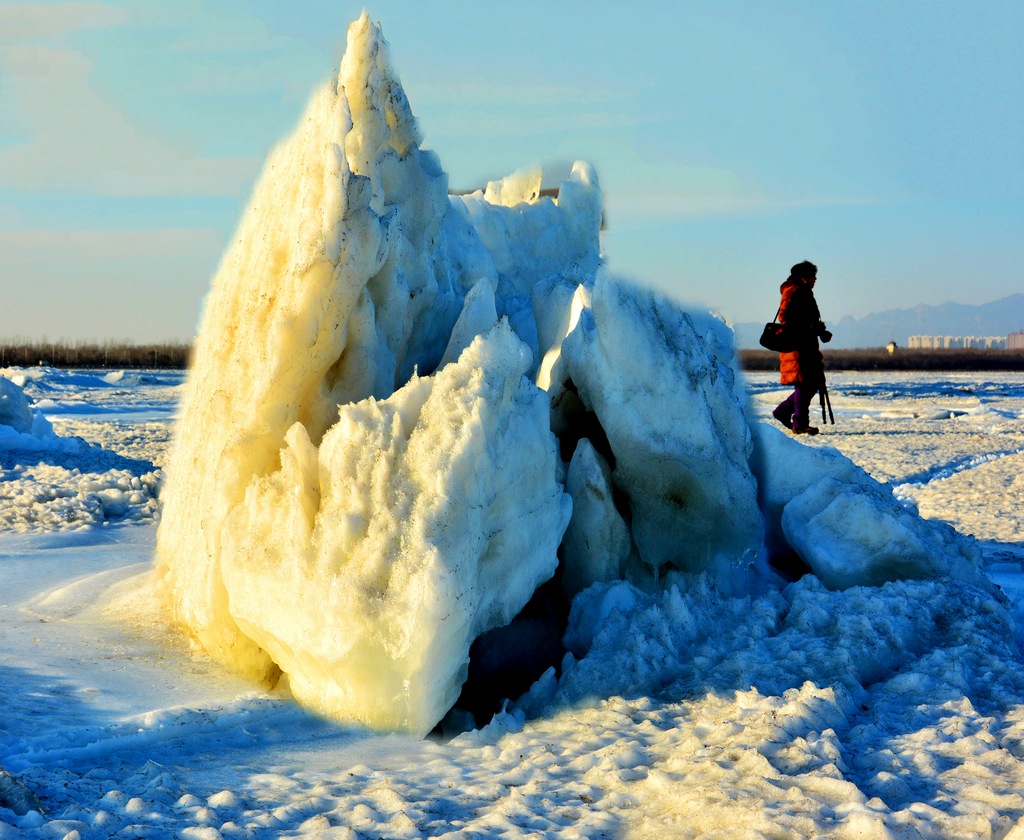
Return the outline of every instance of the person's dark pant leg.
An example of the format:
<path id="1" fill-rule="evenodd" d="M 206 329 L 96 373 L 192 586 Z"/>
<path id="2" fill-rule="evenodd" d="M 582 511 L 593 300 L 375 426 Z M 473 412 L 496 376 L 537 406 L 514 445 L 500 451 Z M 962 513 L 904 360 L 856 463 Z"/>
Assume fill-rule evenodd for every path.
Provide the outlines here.
<path id="1" fill-rule="evenodd" d="M 797 392 L 790 395 L 777 406 L 772 412 L 775 419 L 788 429 L 793 429 L 793 419 L 796 408 L 795 396 Z"/>
<path id="2" fill-rule="evenodd" d="M 792 397 L 795 407 L 793 418 L 793 428 L 806 428 L 810 425 L 809 420 L 809 407 L 815 395 L 819 392 L 821 385 L 820 381 L 812 382 L 797 382 Z"/>

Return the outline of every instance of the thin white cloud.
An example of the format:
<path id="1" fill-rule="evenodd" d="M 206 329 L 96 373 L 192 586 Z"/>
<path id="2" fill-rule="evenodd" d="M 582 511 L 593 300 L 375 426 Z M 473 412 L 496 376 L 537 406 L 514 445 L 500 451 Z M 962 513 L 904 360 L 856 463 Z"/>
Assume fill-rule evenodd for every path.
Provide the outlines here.
<path id="1" fill-rule="evenodd" d="M 81 29 L 100 29 L 125 23 L 128 16 L 124 10 L 107 4 L 95 3 L 72 3 L 49 4 L 27 3 L 0 3 L 0 50 L 6 47 L 42 40 L 51 40 Z"/>
<path id="2" fill-rule="evenodd" d="M 136 129 L 124 114 L 89 85 L 93 65 L 80 53 L 65 46 L 19 44 L 4 50 L 4 69 L 8 87 L 8 110 L 15 111 L 27 140 L 0 150 L 0 180 L 6 187 L 31 191 L 61 190 L 116 196 L 187 196 L 236 195 L 258 170 L 261 161 L 253 158 L 214 159 L 189 156 Z"/>
<path id="3" fill-rule="evenodd" d="M 602 132 L 623 132 L 641 125 L 644 121 L 601 110 L 576 110 L 569 116 L 547 110 L 543 112 L 531 112 L 523 109 L 513 113 L 496 108 L 466 111 L 440 116 L 432 114 L 419 118 L 422 125 L 430 130 L 430 134 L 437 137 L 445 136 L 459 139 L 476 138 L 493 138 L 492 143 L 496 144 L 514 138 L 526 136 L 580 136 Z"/>
<path id="4" fill-rule="evenodd" d="M 219 235 L 213 230 L 202 228 L 169 228 L 141 230 L 83 230 L 35 229 L 19 231 L 0 230 L 0 271 L 8 275 L 33 264 L 68 259 L 91 261 L 107 259 L 140 260 L 140 264 L 159 257 L 197 250 L 217 254 L 222 245 Z"/>
<path id="5" fill-rule="evenodd" d="M 327 79 L 340 62 L 342 41 L 335 56 L 325 55 L 306 41 L 274 30 L 256 12 L 252 12 L 243 4 L 201 4 L 185 0 L 169 4 L 153 4 L 133 9 L 132 28 L 143 34 L 140 43 L 159 55 L 157 59 L 176 69 L 174 76 L 165 80 L 176 92 L 197 95 L 207 99 L 222 97 L 227 105 L 233 97 L 253 94 L 304 98 L 312 86 Z"/>
<path id="6" fill-rule="evenodd" d="M 593 143 L 595 138 L 617 137 L 620 142 L 631 142 L 636 131 L 648 131 L 661 118 L 657 115 L 641 114 L 631 107 L 631 98 L 607 89 L 584 90 L 567 86 L 490 86 L 474 83 L 454 85 L 448 89 L 433 86 L 425 91 L 412 83 L 406 89 L 413 107 L 431 138 L 449 137 L 461 140 L 483 138 L 494 146 L 515 137 L 577 138 Z"/>
<path id="7" fill-rule="evenodd" d="M 483 107 L 496 110 L 527 107 L 605 107 L 626 101 L 629 97 L 608 88 L 585 89 L 571 86 L 545 85 L 493 85 L 483 82 L 461 82 L 449 85 L 419 85 L 413 82 L 406 86 L 408 95 L 432 106 Z"/>
<path id="8" fill-rule="evenodd" d="M 674 194 L 629 192 L 620 194 L 609 192 L 605 200 L 610 226 L 646 225 L 653 223 L 664 224 L 676 221 L 715 217 L 747 217 L 766 216 L 802 209 L 873 206 L 879 204 L 877 200 L 856 196 L 811 196 L 797 199 L 770 195 L 758 191 L 713 193 L 704 191 L 684 192 Z"/>

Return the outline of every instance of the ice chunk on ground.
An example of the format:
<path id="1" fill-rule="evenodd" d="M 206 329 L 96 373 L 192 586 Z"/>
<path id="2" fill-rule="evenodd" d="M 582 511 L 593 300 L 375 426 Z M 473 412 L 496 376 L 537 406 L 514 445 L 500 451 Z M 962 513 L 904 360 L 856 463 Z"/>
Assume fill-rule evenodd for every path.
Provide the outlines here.
<path id="1" fill-rule="evenodd" d="M 974 542 L 944 523 L 927 520 L 901 506 L 887 488 L 872 484 L 851 485 L 831 478 L 823 478 L 791 501 L 783 511 L 782 528 L 787 540 L 823 582 L 834 589 L 860 585 L 879 585 L 885 581 L 946 576 L 984 586 L 987 580 L 981 571 L 981 552 Z"/>
<path id="2" fill-rule="evenodd" d="M 27 815 L 31 810 L 43 814 L 46 810 L 32 791 L 0 766 L 0 808 L 7 809 L 20 816 Z"/>
<path id="3" fill-rule="evenodd" d="M 992 585 L 981 571 L 981 553 L 973 539 L 961 535 L 944 523 L 926 520 L 899 504 L 888 485 L 882 485 L 844 456 L 832 449 L 804 446 L 763 422 L 754 425 L 758 451 L 757 463 L 763 503 L 775 552 L 791 547 L 827 587 L 838 589 L 861 585 L 876 586 L 888 581 L 949 576 L 991 590 Z"/>
<path id="4" fill-rule="evenodd" d="M 752 462 L 757 478 L 760 502 L 765 519 L 766 535 L 765 540 L 769 555 L 781 556 L 791 549 L 782 530 L 782 515 L 786 505 L 815 481 L 824 476 L 830 476 L 838 481 L 853 485 L 863 484 L 871 480 L 867 472 L 833 448 L 804 446 L 764 423 L 753 422 L 752 426 L 755 452 Z"/>
<path id="5" fill-rule="evenodd" d="M 756 487 L 748 462 L 752 446 L 745 410 L 745 399 L 733 356 L 730 330 L 711 316 L 685 312 L 663 296 L 598 273 L 592 292 L 592 306 L 582 311 L 578 324 L 563 341 L 560 374 L 563 388 L 570 381 L 606 435 L 613 459 L 613 481 L 629 499 L 632 535 L 641 559 L 654 573 L 666 566 L 687 573 L 709 572 L 727 589 L 736 582 L 736 573 L 756 558 L 763 540 L 763 521 L 757 504 Z"/>
<path id="6" fill-rule="evenodd" d="M 0 377 L 0 425 L 7 426 L 20 433 L 31 433 L 33 418 L 33 413 L 28 399 L 25 395 L 23 389 L 7 378 Z"/>
<path id="7" fill-rule="evenodd" d="M 572 517 L 563 542 L 563 586 L 570 597 L 596 582 L 621 579 L 632 545 L 629 529 L 614 505 L 610 468 L 585 437 L 579 442 L 567 472 L 566 489 L 573 501 Z"/>
<path id="8" fill-rule="evenodd" d="M 479 634 L 510 621 L 557 565 L 556 552 L 572 506 L 556 480 L 555 440 L 546 426 L 547 397 L 523 377 L 530 353 L 504 322 L 432 378 L 416 378 L 385 401 L 370 400 L 343 406 L 340 421 L 326 434 L 317 452 L 298 423 L 290 432 L 281 470 L 251 482 L 244 502 L 229 517 L 221 561 L 233 618 L 286 673 L 292 692 L 306 704 L 327 713 L 385 729 L 403 729 L 422 735 L 431 729 L 454 702 L 465 677 L 470 643 Z"/>
<path id="9" fill-rule="evenodd" d="M 38 441 L 24 440 L 22 436 L 39 439 L 51 439 L 55 437 L 51 424 L 41 412 L 32 408 L 31 402 L 24 392 L 23 387 L 6 377 L 0 375 L 0 448 L 18 448 L 19 443 L 35 447 Z"/>

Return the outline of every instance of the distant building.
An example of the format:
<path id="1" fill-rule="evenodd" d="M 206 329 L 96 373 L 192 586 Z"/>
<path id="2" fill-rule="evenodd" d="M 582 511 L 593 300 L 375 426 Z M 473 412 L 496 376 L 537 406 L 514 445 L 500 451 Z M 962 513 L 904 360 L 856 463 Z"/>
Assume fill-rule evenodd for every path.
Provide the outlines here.
<path id="1" fill-rule="evenodd" d="M 1008 339 L 1000 336 L 988 336 L 984 337 L 972 336 L 919 336 L 909 336 L 907 347 L 913 349 L 1005 349 L 1008 345 Z M 1020 333 L 1022 345 L 1024 349 L 1024 333 Z"/>
<path id="2" fill-rule="evenodd" d="M 964 346 L 969 348 L 992 349 L 1005 349 L 1006 345 L 1006 338 L 1001 336 L 990 336 L 988 337 L 964 337 Z"/>
<path id="3" fill-rule="evenodd" d="M 898 348 L 898 346 L 895 341 L 890 341 L 886 346 L 886 350 L 889 355 L 893 355 Z"/>
<path id="4" fill-rule="evenodd" d="M 1013 350 L 1024 350 L 1024 331 L 1016 331 L 1011 333 L 1007 336 L 1006 343 L 1006 348 Z"/>

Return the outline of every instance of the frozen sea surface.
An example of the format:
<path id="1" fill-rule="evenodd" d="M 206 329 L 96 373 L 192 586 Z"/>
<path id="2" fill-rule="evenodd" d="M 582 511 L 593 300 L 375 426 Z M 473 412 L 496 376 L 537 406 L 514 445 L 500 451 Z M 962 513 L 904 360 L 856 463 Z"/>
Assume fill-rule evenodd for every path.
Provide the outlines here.
<path id="1" fill-rule="evenodd" d="M 19 386 L 51 423 L 59 441 L 42 440 L 13 448 L 0 447 L 0 529 L 7 531 L 58 531 L 107 525 L 112 522 L 153 521 L 158 515 L 157 497 L 165 457 L 185 375 L 184 371 L 56 371 L 47 367 L 0 371 Z"/>
<path id="2" fill-rule="evenodd" d="M 696 591 L 627 604 L 575 673 L 571 703 L 557 702 L 550 679 L 482 730 L 418 740 L 322 721 L 279 694 L 261 692 L 229 675 L 167 625 L 148 585 L 162 473 L 182 383 L 181 373 L 68 372 L 37 369 L 15 373 L 62 438 L 80 438 L 79 447 L 1 451 L 3 509 L 0 537 L 0 670 L 5 693 L 0 733 L 0 796 L 0 837 L 280 837 L 682 837 L 697 836 L 1024 837 L 1024 670 L 995 613 L 976 592 L 950 583 L 910 582 L 833 593 L 807 578 L 763 597 L 722 602 Z M 1020 462 L 1024 451 L 1024 379 L 1009 375 L 834 374 L 829 385 L 837 422 L 807 444 L 836 447 L 893 487 L 902 501 L 979 539 L 990 575 L 1013 601 L 1018 643 L 1024 639 Z M 753 410 L 764 418 L 785 393 L 769 374 L 749 377 Z"/>

